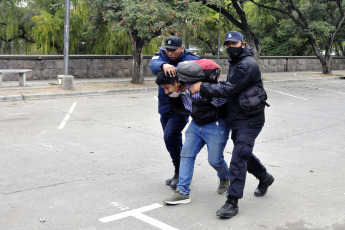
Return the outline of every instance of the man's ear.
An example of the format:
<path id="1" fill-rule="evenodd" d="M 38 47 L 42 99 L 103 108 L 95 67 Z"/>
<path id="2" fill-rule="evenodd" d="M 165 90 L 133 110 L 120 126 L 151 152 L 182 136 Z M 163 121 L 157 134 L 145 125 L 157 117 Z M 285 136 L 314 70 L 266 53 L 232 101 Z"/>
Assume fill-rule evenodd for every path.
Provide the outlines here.
<path id="1" fill-rule="evenodd" d="M 181 85 L 181 83 L 179 81 L 175 80 L 175 84 L 179 89 Z"/>
<path id="2" fill-rule="evenodd" d="M 242 44 L 242 48 L 244 48 L 246 46 L 246 42 L 243 42 Z"/>

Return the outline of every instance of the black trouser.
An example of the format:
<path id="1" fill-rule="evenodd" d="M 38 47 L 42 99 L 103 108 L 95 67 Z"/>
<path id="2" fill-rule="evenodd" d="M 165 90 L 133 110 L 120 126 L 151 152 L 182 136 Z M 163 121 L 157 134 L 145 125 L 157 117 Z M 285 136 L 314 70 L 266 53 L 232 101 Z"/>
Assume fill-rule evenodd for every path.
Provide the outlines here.
<path id="1" fill-rule="evenodd" d="M 253 149 L 255 140 L 259 134 L 263 127 L 245 127 L 243 128 L 233 129 L 232 131 L 231 138 L 234 144 L 230 166 L 230 184 L 228 188 L 228 194 L 233 197 L 242 198 L 244 189 L 247 171 L 253 175 L 258 178 L 265 176 L 267 172 L 265 167 L 261 164 L 259 159 L 252 153 Z"/>
<path id="2" fill-rule="evenodd" d="M 172 161 L 175 167 L 175 173 L 177 174 L 179 173 L 180 155 L 182 147 L 182 131 L 188 122 L 189 115 L 186 115 L 173 112 L 171 112 L 167 114 L 161 114 L 161 116 L 160 120 L 164 133 L 164 138 L 165 144 L 167 149 L 170 154 Z"/>

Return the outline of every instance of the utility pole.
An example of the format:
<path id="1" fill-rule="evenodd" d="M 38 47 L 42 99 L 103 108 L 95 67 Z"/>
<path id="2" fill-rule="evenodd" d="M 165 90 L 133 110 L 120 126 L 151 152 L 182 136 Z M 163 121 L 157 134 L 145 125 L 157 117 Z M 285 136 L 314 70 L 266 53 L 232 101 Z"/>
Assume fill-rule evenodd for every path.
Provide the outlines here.
<path id="1" fill-rule="evenodd" d="M 219 23 L 218 34 L 218 38 L 217 53 L 217 63 L 219 66 L 219 62 L 220 46 L 220 36 L 221 20 L 221 0 L 219 0 Z"/>
<path id="2" fill-rule="evenodd" d="M 58 84 L 62 83 L 61 84 L 62 89 L 71 90 L 73 89 L 74 85 L 74 78 L 73 76 L 68 74 L 69 53 L 69 37 L 70 17 L 70 0 L 65 0 L 65 16 L 64 35 L 64 73 L 63 75 L 59 75 L 57 76 L 58 80 Z"/>
<path id="3" fill-rule="evenodd" d="M 70 0 L 65 0 L 65 17 L 64 34 L 64 75 L 68 75 L 68 69 L 69 51 L 69 36 L 70 18 Z"/>

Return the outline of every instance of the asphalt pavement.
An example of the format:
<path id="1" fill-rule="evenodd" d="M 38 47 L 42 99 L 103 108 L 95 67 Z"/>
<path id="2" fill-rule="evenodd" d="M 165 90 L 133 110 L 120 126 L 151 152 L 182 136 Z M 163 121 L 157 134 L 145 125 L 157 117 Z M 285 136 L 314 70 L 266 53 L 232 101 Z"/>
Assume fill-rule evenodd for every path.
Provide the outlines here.
<path id="1" fill-rule="evenodd" d="M 147 79 L 147 86 L 134 88 L 126 78 L 118 87 L 120 79 L 77 80 L 75 91 L 60 92 L 59 86 L 47 82 L 29 82 L 28 87 L 16 87 L 17 82 L 4 82 L 0 91 L 3 98 L 22 94 L 22 99 L 0 101 L 0 230 L 45 230 L 74 229 L 91 230 L 116 229 L 120 230 L 139 229 L 237 230 L 345 230 L 345 81 L 341 72 L 335 72 L 332 77 L 310 72 L 263 74 L 264 84 L 268 94 L 270 107 L 266 109 L 266 123 L 255 144 L 254 153 L 276 179 L 264 197 L 258 198 L 252 194 L 259 182 L 248 173 L 243 199 L 239 200 L 239 214 L 231 219 L 219 219 L 214 212 L 225 203 L 225 196 L 217 194 L 218 181 L 214 169 L 207 163 L 207 148 L 203 149 L 197 157 L 191 189 L 191 204 L 169 206 L 164 204 L 163 199 L 173 194 L 164 181 L 173 175 L 173 167 L 169 155 L 164 146 L 162 131 L 157 110 L 157 87 L 153 82 L 153 78 Z M 231 160 L 232 144 L 229 140 L 224 153 L 227 163 Z M 81 90 L 83 83 L 89 85 Z M 75 94 L 77 90 L 85 94 Z M 27 98 L 26 94 L 36 95 Z"/>

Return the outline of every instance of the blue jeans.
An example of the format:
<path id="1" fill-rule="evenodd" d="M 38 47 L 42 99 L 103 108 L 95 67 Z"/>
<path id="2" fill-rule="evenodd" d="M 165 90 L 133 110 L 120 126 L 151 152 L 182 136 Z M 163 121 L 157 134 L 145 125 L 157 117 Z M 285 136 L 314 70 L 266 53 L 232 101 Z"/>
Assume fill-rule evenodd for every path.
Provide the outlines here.
<path id="1" fill-rule="evenodd" d="M 179 178 L 179 182 L 177 186 L 180 190 L 180 194 L 181 193 L 185 195 L 190 193 L 189 187 L 191 183 L 193 175 L 195 160 L 197 155 L 206 143 L 208 151 L 208 161 L 211 166 L 217 171 L 217 174 L 220 179 L 225 179 L 229 177 L 229 168 L 224 158 L 223 152 L 225 148 L 227 141 L 229 137 L 230 128 L 227 124 L 225 120 L 220 119 L 218 122 L 214 122 L 201 126 L 196 125 L 193 120 L 190 124 L 185 133 L 185 141 L 181 152 L 181 156 Z"/>

